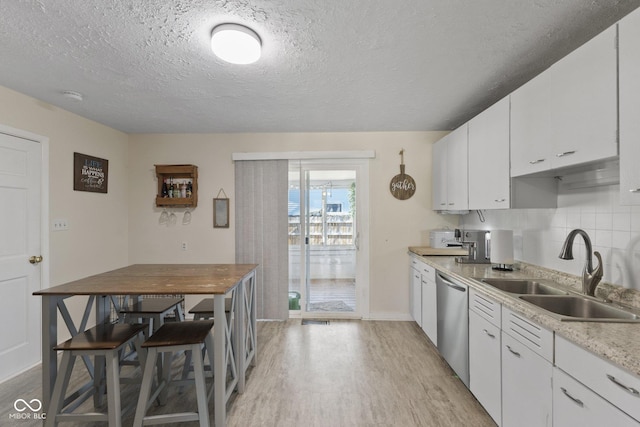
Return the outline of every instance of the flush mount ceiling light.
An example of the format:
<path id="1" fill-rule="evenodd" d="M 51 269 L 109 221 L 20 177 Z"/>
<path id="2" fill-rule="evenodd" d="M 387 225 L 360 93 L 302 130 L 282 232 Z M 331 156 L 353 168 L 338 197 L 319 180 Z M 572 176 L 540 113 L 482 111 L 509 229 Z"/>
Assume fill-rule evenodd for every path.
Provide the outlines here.
<path id="1" fill-rule="evenodd" d="M 247 27 L 237 24 L 225 23 L 217 26 L 212 30 L 211 45 L 214 54 L 225 61 L 235 64 L 250 64 L 257 61 L 261 55 L 261 39 L 254 31 Z"/>

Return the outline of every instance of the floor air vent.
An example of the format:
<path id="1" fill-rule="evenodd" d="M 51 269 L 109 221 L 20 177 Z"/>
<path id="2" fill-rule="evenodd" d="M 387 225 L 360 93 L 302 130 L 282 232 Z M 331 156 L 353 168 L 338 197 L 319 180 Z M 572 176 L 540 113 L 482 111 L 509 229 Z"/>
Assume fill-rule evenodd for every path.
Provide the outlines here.
<path id="1" fill-rule="evenodd" d="M 326 320 L 318 320 L 306 319 L 302 319 L 301 325 L 328 325 L 330 321 Z"/>

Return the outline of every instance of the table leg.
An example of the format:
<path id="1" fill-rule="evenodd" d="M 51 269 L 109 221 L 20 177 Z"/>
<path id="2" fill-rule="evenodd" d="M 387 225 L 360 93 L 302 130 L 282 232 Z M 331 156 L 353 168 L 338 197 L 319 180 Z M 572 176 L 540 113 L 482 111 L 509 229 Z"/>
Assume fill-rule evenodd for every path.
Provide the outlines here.
<path id="1" fill-rule="evenodd" d="M 104 396 L 106 392 L 106 385 L 104 380 L 106 371 L 106 361 L 105 357 L 96 355 L 94 365 L 94 386 L 97 385 L 96 392 L 93 397 L 95 406 L 101 406 L 104 401 Z M 109 322 L 110 310 L 110 297 L 106 296 L 100 296 L 96 298 L 96 325 L 104 324 Z"/>
<path id="2" fill-rule="evenodd" d="M 224 427 L 226 424 L 226 356 L 227 349 L 226 348 L 227 343 L 225 327 L 226 323 L 225 306 L 225 294 L 216 294 L 214 297 L 214 322 L 215 326 L 214 337 L 214 365 L 213 369 L 214 375 L 214 408 L 215 418 L 214 422 L 216 427 Z"/>
<path id="3" fill-rule="evenodd" d="M 236 349 L 235 358 L 235 362 L 238 369 L 238 393 L 243 393 L 245 389 L 245 368 L 246 346 L 245 334 L 246 328 L 245 321 L 245 297 L 246 299 L 244 280 L 237 285 L 236 290 L 236 296 L 235 301 L 236 305 L 235 310 L 234 326 L 233 330 L 234 334 L 234 340 Z"/>
<path id="4" fill-rule="evenodd" d="M 49 406 L 50 401 L 57 374 L 57 352 L 53 350 L 57 343 L 57 309 L 58 297 L 45 295 L 44 294 L 42 302 L 42 363 L 42 400 L 43 406 L 46 411 Z"/>

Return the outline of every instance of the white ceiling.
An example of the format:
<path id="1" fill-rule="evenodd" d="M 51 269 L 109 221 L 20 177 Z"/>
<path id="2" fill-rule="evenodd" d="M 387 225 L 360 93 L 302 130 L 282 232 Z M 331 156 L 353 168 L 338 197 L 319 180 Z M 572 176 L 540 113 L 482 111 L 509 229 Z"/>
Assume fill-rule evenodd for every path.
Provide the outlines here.
<path id="1" fill-rule="evenodd" d="M 184 0 L 0 0 L 0 84 L 128 133 L 354 131 L 445 130 L 457 127 L 640 5 L 638 0 Z M 227 21 L 251 26 L 263 39 L 263 56 L 257 64 L 246 66 L 226 64 L 212 55 L 208 42 L 213 27 Z M 64 89 L 83 93 L 84 102 L 74 102 L 61 96 Z"/>

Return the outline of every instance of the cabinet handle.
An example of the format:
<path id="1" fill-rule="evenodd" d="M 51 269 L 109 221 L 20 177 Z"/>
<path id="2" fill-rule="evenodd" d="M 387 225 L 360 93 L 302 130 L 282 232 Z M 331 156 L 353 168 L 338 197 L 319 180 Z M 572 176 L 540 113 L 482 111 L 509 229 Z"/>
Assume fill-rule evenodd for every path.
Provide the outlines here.
<path id="1" fill-rule="evenodd" d="M 536 159 L 538 160 L 529 161 L 530 164 L 534 165 L 545 161 L 545 159 Z"/>
<path id="2" fill-rule="evenodd" d="M 634 388 L 632 387 L 627 386 L 618 381 L 615 377 L 609 374 L 606 374 L 607 378 L 615 384 L 629 393 L 637 397 L 640 397 L 640 392 Z"/>
<path id="3" fill-rule="evenodd" d="M 515 351 L 508 345 L 506 345 L 507 349 L 513 354 L 517 357 L 521 357 L 521 354 L 520 353 Z"/>
<path id="4" fill-rule="evenodd" d="M 506 198 L 502 198 L 500 199 L 495 199 L 494 201 L 498 203 L 501 203 L 506 201 Z"/>
<path id="5" fill-rule="evenodd" d="M 636 193 L 640 192 L 640 188 L 636 188 L 635 189 L 631 189 L 628 191 L 632 193 Z"/>
<path id="6" fill-rule="evenodd" d="M 574 154 L 576 153 L 575 149 L 574 151 L 568 151 L 556 154 L 556 157 L 562 157 Z"/>
<path id="7" fill-rule="evenodd" d="M 455 203 L 449 203 L 450 206 L 455 205 Z"/>
<path id="8" fill-rule="evenodd" d="M 444 206 L 446 205 L 446 203 L 442 203 L 439 205 Z"/>
<path id="9" fill-rule="evenodd" d="M 483 329 L 483 332 L 491 338 L 493 339 L 496 337 L 494 336 L 496 335 L 492 334 L 485 329 Z"/>
<path id="10" fill-rule="evenodd" d="M 566 396 L 582 408 L 583 406 L 584 408 L 584 403 L 580 400 L 570 395 L 567 390 L 563 387 L 561 387 L 561 390 L 565 396 Z"/>

